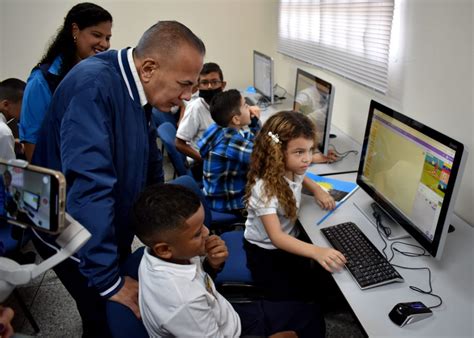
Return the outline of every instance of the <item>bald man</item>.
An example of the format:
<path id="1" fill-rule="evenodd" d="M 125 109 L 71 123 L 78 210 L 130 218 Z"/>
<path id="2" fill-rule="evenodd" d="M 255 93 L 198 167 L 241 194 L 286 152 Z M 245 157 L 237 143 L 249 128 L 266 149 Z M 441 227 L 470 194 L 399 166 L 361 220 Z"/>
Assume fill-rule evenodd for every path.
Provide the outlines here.
<path id="1" fill-rule="evenodd" d="M 137 282 L 133 278 L 121 276 L 120 265 L 130 253 L 133 234 L 129 226 L 129 211 L 133 202 L 146 185 L 163 181 L 162 158 L 156 146 L 156 129 L 150 115 L 151 105 L 165 112 L 191 98 L 193 86 L 197 84 L 205 53 L 205 47 L 202 41 L 184 25 L 174 21 L 160 21 L 145 32 L 135 48 L 108 51 L 89 58 L 74 67 L 56 90 L 50 108 L 40 131 L 32 163 L 63 171 L 67 181 L 67 212 L 91 232 L 93 236 L 78 253 L 77 261 L 69 260 L 55 268 L 59 277 L 75 300 L 83 321 L 84 335 L 103 336 L 109 333 L 100 331 L 106 326 L 104 311 L 105 298 L 127 305 L 139 318 Z M 46 257 L 55 252 L 36 239 L 35 244 L 41 255 Z M 52 238 L 42 238 L 53 244 Z"/>

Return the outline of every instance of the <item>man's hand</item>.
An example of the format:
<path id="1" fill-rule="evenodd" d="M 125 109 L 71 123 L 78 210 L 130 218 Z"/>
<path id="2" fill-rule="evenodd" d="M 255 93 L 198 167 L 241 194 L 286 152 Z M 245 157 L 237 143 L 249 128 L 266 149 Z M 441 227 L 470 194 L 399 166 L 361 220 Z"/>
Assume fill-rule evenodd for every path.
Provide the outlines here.
<path id="1" fill-rule="evenodd" d="M 260 114 L 261 112 L 259 107 L 257 106 L 249 106 L 250 116 L 253 117 L 258 117 L 256 118 L 260 119 Z"/>
<path id="2" fill-rule="evenodd" d="M 12 318 L 13 320 L 14 313 L 12 309 L 7 307 L 4 307 L 0 305 L 0 337 L 5 338 L 13 337 L 14 331 L 12 327 L 11 324 Z"/>
<path id="3" fill-rule="evenodd" d="M 115 294 L 111 297 L 109 299 L 116 302 L 120 303 L 130 308 L 134 313 L 139 320 L 141 317 L 138 304 L 138 281 L 128 276 L 124 276 L 124 284 L 120 290 L 120 291 Z"/>
<path id="4" fill-rule="evenodd" d="M 207 260 L 209 264 L 213 269 L 217 269 L 224 263 L 228 256 L 228 251 L 225 243 L 218 235 L 212 235 L 207 238 L 205 246 L 206 250 Z"/>

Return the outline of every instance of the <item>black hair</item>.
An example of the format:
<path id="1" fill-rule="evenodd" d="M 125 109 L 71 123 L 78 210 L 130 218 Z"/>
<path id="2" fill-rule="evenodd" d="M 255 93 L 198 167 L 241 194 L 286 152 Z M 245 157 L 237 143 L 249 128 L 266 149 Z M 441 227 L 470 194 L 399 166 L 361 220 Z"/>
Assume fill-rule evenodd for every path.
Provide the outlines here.
<path id="1" fill-rule="evenodd" d="M 213 119 L 219 126 L 223 127 L 227 127 L 231 121 L 233 116 L 240 115 L 241 93 L 235 89 L 231 89 L 226 91 L 216 94 L 212 100 L 210 106 L 210 112 Z"/>
<path id="2" fill-rule="evenodd" d="M 102 7 L 92 3 L 84 2 L 85 3 L 80 3 L 71 8 L 64 19 L 64 23 L 59 29 L 56 35 L 49 46 L 47 51 L 41 60 L 39 64 L 51 64 L 57 56 L 62 55 L 62 64 L 59 73 L 59 77 L 63 78 L 76 63 L 76 47 L 72 33 L 72 24 L 75 23 L 80 30 L 106 22 L 113 21 L 110 13 Z"/>
<path id="3" fill-rule="evenodd" d="M 215 72 L 217 72 L 219 75 L 220 80 L 222 81 L 224 80 L 223 75 L 223 73 L 219 65 L 215 63 L 211 62 L 204 64 L 202 69 L 200 73 L 200 75 L 206 75 Z"/>
<path id="4" fill-rule="evenodd" d="M 156 242 L 157 235 L 167 231 L 178 229 L 186 223 L 184 222 L 197 211 L 201 205 L 199 197 L 191 190 L 180 185 L 170 184 L 157 184 L 148 187 L 142 192 L 134 204 L 131 211 L 131 223 L 136 235 L 143 243 L 149 247 L 153 247 Z"/>
<path id="5" fill-rule="evenodd" d="M 22 99 L 24 90 L 26 85 L 25 81 L 15 78 L 9 78 L 0 82 L 0 100 L 8 100 L 14 103 L 18 102 Z"/>
<path id="6" fill-rule="evenodd" d="M 205 55 L 205 46 L 201 39 L 196 36 L 188 27 L 176 21 L 159 21 L 148 29 L 142 36 L 135 49 L 136 55 L 140 58 L 142 58 L 156 54 L 169 58 L 173 56 L 182 44 L 186 43 L 196 49 L 201 55 Z"/>

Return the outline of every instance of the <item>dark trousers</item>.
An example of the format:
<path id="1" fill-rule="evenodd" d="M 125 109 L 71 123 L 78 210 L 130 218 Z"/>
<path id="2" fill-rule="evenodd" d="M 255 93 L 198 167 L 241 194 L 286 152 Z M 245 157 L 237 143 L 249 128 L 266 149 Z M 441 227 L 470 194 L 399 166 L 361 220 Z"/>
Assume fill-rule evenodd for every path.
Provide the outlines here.
<path id="1" fill-rule="evenodd" d="M 236 303 L 232 304 L 234 308 L 239 315 L 241 322 L 241 336 L 262 337 L 266 337 L 275 333 L 285 331 L 295 331 L 299 337 L 308 338 L 321 338 L 325 337 L 325 324 L 318 305 L 314 303 L 310 303 L 299 301 L 276 301 L 259 300 L 249 303 Z"/>
<path id="2" fill-rule="evenodd" d="M 106 300 L 100 296 L 96 289 L 88 286 L 88 281 L 79 270 L 79 263 L 71 259 L 67 259 L 53 268 L 53 269 L 64 286 L 76 302 L 77 308 L 82 320 L 83 333 L 83 337 L 111 337 L 107 322 L 106 311 Z M 37 251 L 43 259 L 47 259 L 55 253 L 55 251 L 43 243 L 35 236 L 33 236 L 33 241 Z"/>

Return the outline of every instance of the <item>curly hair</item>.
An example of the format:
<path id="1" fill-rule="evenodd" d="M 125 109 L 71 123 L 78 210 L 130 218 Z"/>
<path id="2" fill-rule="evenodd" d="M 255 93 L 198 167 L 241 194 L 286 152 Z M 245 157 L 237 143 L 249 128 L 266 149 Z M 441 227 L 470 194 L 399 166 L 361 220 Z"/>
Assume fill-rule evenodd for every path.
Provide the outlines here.
<path id="1" fill-rule="evenodd" d="M 263 195 L 269 200 L 273 197 L 277 198 L 287 218 L 295 220 L 297 216 L 297 211 L 296 202 L 292 191 L 284 178 L 285 174 L 285 152 L 289 141 L 301 137 L 312 140 L 316 143 L 316 133 L 314 125 L 309 118 L 301 113 L 290 111 L 282 111 L 268 118 L 255 140 L 250 163 L 250 169 L 247 176 L 247 182 L 245 198 L 246 204 L 248 205 L 252 189 L 258 178 L 263 180 Z"/>
<path id="2" fill-rule="evenodd" d="M 52 63 L 57 56 L 62 55 L 63 61 L 59 73 L 60 78 L 63 78 L 77 62 L 76 57 L 76 46 L 74 42 L 72 31 L 72 24 L 75 23 L 80 30 L 106 22 L 112 22 L 112 16 L 108 11 L 95 4 L 86 2 L 84 3 L 80 3 L 71 8 L 64 19 L 64 24 L 59 28 L 55 37 L 54 37 L 45 54 L 39 63 L 40 64 Z"/>

